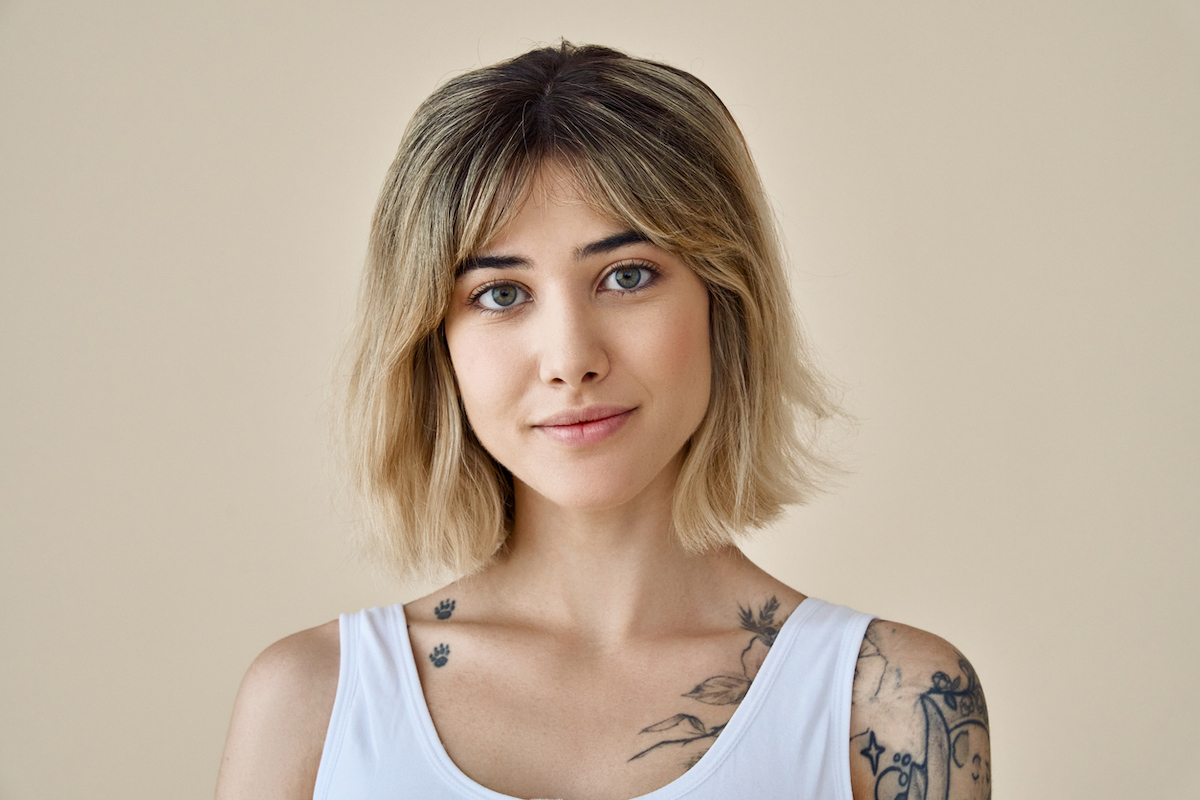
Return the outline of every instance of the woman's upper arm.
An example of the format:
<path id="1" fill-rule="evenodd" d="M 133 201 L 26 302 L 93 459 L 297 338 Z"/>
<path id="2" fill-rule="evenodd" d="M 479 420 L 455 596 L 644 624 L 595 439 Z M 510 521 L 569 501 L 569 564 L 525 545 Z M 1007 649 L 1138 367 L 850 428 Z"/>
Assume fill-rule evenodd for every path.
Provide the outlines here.
<path id="1" fill-rule="evenodd" d="M 910 800 L 980 799 L 991 798 L 990 735 L 986 702 L 974 668 L 956 648 L 934 635 L 898 623 L 876 620 L 869 625 L 856 666 L 851 713 L 850 767 L 854 800 L 906 797 Z"/>
<path id="2" fill-rule="evenodd" d="M 260 654 L 247 671 L 237 694 L 217 784 L 216 800 L 296 800 L 312 798 L 320 758 L 336 694 L 339 665 L 339 636 L 337 620 L 281 639 Z"/>

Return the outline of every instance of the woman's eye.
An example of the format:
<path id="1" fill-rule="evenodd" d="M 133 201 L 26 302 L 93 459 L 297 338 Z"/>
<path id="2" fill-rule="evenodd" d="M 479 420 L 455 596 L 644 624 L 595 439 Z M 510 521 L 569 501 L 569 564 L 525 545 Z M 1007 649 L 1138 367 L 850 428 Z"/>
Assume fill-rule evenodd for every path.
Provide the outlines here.
<path id="1" fill-rule="evenodd" d="M 485 308 L 493 310 L 504 310 L 524 301 L 525 291 L 514 285 L 508 284 L 502 284 L 487 288 L 477 296 L 477 302 Z"/>
<path id="2" fill-rule="evenodd" d="M 636 289 L 648 283 L 653 274 L 650 270 L 644 267 L 632 266 L 626 266 L 615 270 L 606 277 L 606 288 L 621 291 L 627 291 Z"/>

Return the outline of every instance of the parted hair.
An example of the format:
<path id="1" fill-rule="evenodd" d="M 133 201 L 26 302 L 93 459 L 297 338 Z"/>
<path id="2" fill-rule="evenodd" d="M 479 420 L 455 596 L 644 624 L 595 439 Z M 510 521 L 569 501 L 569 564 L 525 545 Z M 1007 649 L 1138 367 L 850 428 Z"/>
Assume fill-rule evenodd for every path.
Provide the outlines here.
<path id="1" fill-rule="evenodd" d="M 688 443 L 673 498 L 673 535 L 691 553 L 735 542 L 742 533 L 774 520 L 785 504 L 805 502 L 831 467 L 816 445 L 819 424 L 837 410 L 805 347 L 791 301 L 775 224 L 744 138 L 726 107 L 705 83 L 683 70 L 600 46 L 560 43 L 452 78 L 419 105 L 386 177 L 373 219 L 355 326 L 345 354 L 344 443 L 349 476 L 362 502 L 364 539 L 372 555 L 402 576 L 445 572 L 465 574 L 485 565 L 503 544 L 513 520 L 513 476 L 477 441 L 461 405 L 443 328 L 458 265 L 484 247 L 516 212 L 540 166 L 551 160 L 568 169 L 597 210 L 685 260 L 709 289 L 712 390 L 705 417 Z"/>

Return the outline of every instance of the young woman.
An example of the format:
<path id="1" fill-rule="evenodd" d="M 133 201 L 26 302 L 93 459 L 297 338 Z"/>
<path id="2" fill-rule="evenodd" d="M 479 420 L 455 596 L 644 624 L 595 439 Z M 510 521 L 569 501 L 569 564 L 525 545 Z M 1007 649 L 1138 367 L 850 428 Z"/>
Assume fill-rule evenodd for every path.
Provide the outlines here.
<path id="1" fill-rule="evenodd" d="M 238 694 L 217 792 L 221 800 L 240 798 L 561 798 L 573 800 L 764 798 L 956 800 L 991 796 L 987 709 L 973 669 L 951 645 L 932 635 L 802 595 L 743 558 L 735 541 L 814 491 L 826 466 L 813 445 L 816 428 L 834 409 L 801 346 L 769 213 L 749 153 L 730 114 L 706 85 L 685 72 L 603 48 L 562 44 L 450 80 L 420 107 L 405 136 L 378 203 L 362 294 L 347 406 L 351 465 L 367 500 L 377 556 L 405 572 L 443 568 L 467 577 L 408 605 L 363 611 L 281 640 L 255 659 Z"/>

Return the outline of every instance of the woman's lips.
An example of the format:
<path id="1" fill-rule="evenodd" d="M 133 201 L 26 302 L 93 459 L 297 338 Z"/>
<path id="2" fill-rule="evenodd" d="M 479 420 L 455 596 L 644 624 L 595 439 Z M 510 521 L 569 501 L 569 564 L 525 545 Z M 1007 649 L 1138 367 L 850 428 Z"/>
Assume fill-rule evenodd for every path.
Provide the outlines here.
<path id="1" fill-rule="evenodd" d="M 629 409 L 624 411 L 615 410 L 609 415 L 587 421 L 568 424 L 542 424 L 534 427 L 559 443 L 571 445 L 587 445 L 601 442 L 616 433 L 625 423 L 635 409 Z M 584 414 L 585 418 L 595 414 Z"/>

